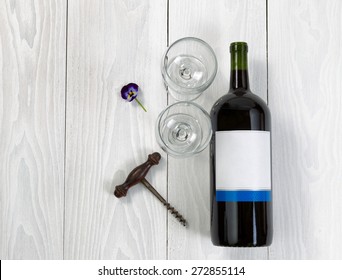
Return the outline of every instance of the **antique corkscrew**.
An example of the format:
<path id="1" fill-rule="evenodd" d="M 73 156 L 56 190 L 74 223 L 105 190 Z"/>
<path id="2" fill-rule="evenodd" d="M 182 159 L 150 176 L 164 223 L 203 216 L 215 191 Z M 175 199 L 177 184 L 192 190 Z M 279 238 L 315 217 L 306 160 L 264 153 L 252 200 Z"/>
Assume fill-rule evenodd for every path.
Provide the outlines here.
<path id="1" fill-rule="evenodd" d="M 145 178 L 150 168 L 154 165 L 158 165 L 162 155 L 156 152 L 148 155 L 147 161 L 133 169 L 129 174 L 126 179 L 124 183 L 115 187 L 114 195 L 119 198 L 126 196 L 129 189 L 140 182 L 154 195 L 155 195 L 179 222 L 184 226 L 186 226 L 187 222 L 182 215 L 163 198 L 157 191 Z"/>

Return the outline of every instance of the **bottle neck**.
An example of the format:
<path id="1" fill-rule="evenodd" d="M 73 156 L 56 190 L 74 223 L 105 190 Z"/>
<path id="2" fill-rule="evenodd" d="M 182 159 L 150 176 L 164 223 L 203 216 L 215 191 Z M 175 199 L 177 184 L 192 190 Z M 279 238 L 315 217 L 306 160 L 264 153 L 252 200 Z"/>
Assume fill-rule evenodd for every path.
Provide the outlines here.
<path id="1" fill-rule="evenodd" d="M 230 90 L 234 90 L 238 89 L 249 90 L 248 66 L 247 53 L 247 48 L 231 48 L 231 69 L 230 86 Z"/>

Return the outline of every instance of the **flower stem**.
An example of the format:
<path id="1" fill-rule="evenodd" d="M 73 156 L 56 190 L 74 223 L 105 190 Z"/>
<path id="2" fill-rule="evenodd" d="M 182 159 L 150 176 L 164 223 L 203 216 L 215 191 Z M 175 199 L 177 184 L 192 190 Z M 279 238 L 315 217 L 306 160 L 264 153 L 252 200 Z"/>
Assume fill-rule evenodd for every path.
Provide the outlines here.
<path id="1" fill-rule="evenodd" d="M 136 101 L 145 112 L 147 112 L 147 110 L 145 108 L 137 98 L 135 99 Z"/>

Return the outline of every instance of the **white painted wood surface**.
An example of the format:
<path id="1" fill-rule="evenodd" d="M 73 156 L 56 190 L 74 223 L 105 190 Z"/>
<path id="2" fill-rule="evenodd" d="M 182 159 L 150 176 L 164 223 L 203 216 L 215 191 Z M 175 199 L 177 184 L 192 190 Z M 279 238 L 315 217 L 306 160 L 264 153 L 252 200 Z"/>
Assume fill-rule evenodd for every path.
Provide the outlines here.
<path id="1" fill-rule="evenodd" d="M 0 259 L 58 259 L 63 258 L 63 223 L 64 201 L 64 144 L 65 122 L 65 86 L 66 32 L 66 1 L 0 1 L 0 159 Z"/>
<path id="2" fill-rule="evenodd" d="M 342 151 L 341 147 L 342 137 L 342 52 L 341 48 L 342 32 L 342 1 L 287 1 L 269 1 L 269 103 L 273 116 L 273 146 L 274 214 L 275 236 L 274 242 L 270 249 L 270 259 L 342 259 L 342 172 Z"/>
<path id="3" fill-rule="evenodd" d="M 139 164 L 145 162 L 149 153 L 159 150 L 154 135 L 154 123 L 160 110 L 166 105 L 166 98 L 160 76 L 160 61 L 166 42 L 166 1 L 153 0 L 149 1 L 69 1 L 68 14 L 68 67 L 66 149 L 65 244 L 65 259 L 166 259 L 166 210 L 156 198 L 140 185 L 133 187 L 126 198 L 116 199 L 113 194 L 115 185 L 121 184 L 132 169 Z M 120 88 L 130 82 L 136 82 L 144 90 L 139 99 L 147 109 L 147 114 L 135 103 L 130 104 L 121 99 Z M 162 195 L 166 195 L 166 161 L 164 157 L 159 165 L 151 169 L 147 179 L 159 190 Z"/>
<path id="4" fill-rule="evenodd" d="M 341 119 L 342 64 L 341 60 L 342 8 L 340 1 L 268 1 L 268 12 L 266 1 L 200 0 L 196 1 L 166 0 L 130 1 L 118 0 L 8 1 L 0 3 L 0 187 L 0 259 L 291 259 L 342 258 L 342 223 L 341 188 L 342 152 L 339 145 L 342 139 Z M 211 244 L 209 230 L 209 176 L 208 149 L 194 158 L 180 160 L 169 157 L 157 146 L 154 134 L 154 123 L 159 112 L 174 100 L 167 98 L 160 73 L 160 59 L 168 44 L 184 36 L 201 37 L 215 49 L 219 64 L 218 75 L 212 86 L 196 101 L 209 111 L 213 103 L 227 91 L 229 79 L 229 42 L 243 39 L 249 43 L 250 84 L 253 91 L 269 102 L 273 120 L 274 243 L 268 248 L 253 249 L 219 248 Z M 131 169 L 146 160 L 147 154 L 157 150 L 163 155 L 160 165 L 152 168 L 147 179 L 189 220 L 189 228 L 185 230 L 143 186 L 133 187 L 126 198 L 118 200 L 112 195 L 115 185 L 122 183 Z M 134 103 L 125 103 L 120 96 L 120 87 L 129 82 L 137 82 L 143 90 L 140 99 L 147 109 L 147 114 Z"/>

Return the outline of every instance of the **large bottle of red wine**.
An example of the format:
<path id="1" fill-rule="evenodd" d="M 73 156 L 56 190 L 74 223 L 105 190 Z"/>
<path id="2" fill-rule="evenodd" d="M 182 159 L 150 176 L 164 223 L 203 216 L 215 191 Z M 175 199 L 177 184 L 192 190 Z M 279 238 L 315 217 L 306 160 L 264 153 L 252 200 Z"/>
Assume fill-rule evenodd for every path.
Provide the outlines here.
<path id="1" fill-rule="evenodd" d="M 229 92 L 218 100 L 213 107 L 211 113 L 213 136 L 211 144 L 211 236 L 213 244 L 221 246 L 254 247 L 271 245 L 272 239 L 272 205 L 271 182 L 271 119 L 270 112 L 265 102 L 250 91 L 249 85 L 247 55 L 248 47 L 246 42 L 235 42 L 230 45 L 231 61 L 231 69 L 230 88 Z"/>

